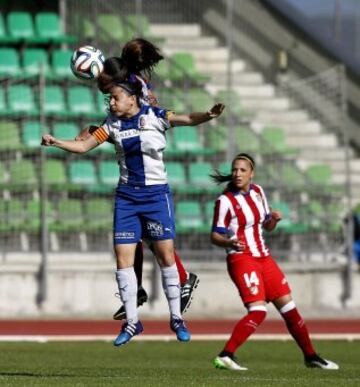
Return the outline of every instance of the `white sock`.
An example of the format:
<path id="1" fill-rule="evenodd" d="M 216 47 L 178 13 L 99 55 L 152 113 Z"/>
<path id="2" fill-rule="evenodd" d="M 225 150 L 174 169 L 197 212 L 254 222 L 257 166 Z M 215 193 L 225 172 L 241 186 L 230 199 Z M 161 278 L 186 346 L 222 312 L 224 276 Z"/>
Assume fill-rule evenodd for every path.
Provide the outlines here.
<path id="1" fill-rule="evenodd" d="M 176 264 L 171 265 L 173 266 L 165 267 L 161 267 L 162 284 L 166 297 L 168 301 L 171 319 L 182 319 L 181 315 L 180 306 L 180 283 L 179 276 Z"/>
<path id="2" fill-rule="evenodd" d="M 126 313 L 126 318 L 127 322 L 132 323 L 138 322 L 137 305 L 137 281 L 135 272 L 133 267 L 128 267 L 130 268 L 119 269 L 115 272 L 118 285 L 120 297 L 124 305 Z"/>

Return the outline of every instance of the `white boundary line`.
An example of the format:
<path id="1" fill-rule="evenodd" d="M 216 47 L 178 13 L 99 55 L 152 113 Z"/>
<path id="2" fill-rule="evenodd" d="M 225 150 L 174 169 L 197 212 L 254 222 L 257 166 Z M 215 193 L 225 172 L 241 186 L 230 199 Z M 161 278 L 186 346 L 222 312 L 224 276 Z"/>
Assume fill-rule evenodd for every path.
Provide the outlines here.
<path id="1" fill-rule="evenodd" d="M 40 343 L 68 341 L 112 341 L 115 339 L 115 335 L 0 335 L 0 342 L 35 342 Z M 314 334 L 310 337 L 315 340 L 342 340 L 349 341 L 360 340 L 360 334 Z M 250 338 L 250 340 L 259 341 L 267 341 L 271 340 L 288 341 L 293 339 L 289 334 L 256 334 Z M 228 334 L 194 334 L 191 338 L 192 341 L 227 341 L 231 333 Z M 173 335 L 152 335 L 143 334 L 145 335 L 138 336 L 133 339 L 136 341 L 176 341 L 176 337 Z"/>

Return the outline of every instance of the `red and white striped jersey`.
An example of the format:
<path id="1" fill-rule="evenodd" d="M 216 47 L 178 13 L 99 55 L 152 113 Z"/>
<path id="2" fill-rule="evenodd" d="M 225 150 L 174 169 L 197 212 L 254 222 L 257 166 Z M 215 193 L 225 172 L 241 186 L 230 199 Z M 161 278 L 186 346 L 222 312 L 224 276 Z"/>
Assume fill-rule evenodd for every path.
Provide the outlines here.
<path id="1" fill-rule="evenodd" d="M 247 193 L 243 193 L 226 190 L 216 201 L 215 206 L 212 231 L 231 236 L 236 235 L 241 242 L 245 244 L 245 250 L 241 252 L 245 254 L 250 254 L 255 257 L 265 257 L 270 254 L 263 237 L 263 229 L 262 224 L 271 217 L 271 213 L 264 191 L 259 185 L 251 184 L 250 189 Z M 240 252 L 229 249 L 227 249 L 228 254 Z"/>

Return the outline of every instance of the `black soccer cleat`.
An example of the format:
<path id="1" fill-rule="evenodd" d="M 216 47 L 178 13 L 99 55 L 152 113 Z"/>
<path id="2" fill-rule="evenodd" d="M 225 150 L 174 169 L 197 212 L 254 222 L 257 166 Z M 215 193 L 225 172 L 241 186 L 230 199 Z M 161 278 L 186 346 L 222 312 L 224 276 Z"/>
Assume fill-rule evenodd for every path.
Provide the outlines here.
<path id="1" fill-rule="evenodd" d="M 194 291 L 197 287 L 199 283 L 199 279 L 198 279 L 197 275 L 193 274 L 194 273 L 189 273 L 189 277 L 185 283 L 185 284 L 181 286 L 181 313 L 185 313 L 188 309 L 192 301 L 193 297 L 193 293 Z"/>
<path id="2" fill-rule="evenodd" d="M 307 368 L 318 368 L 328 370 L 338 370 L 339 366 L 335 363 L 331 361 L 321 358 L 319 355 L 315 354 L 314 355 L 306 357 L 304 361 Z"/>
<path id="3" fill-rule="evenodd" d="M 138 288 L 137 297 L 137 305 L 138 307 L 142 305 L 146 302 L 148 301 L 148 296 L 145 290 L 141 287 Z M 124 305 L 123 305 L 114 313 L 113 318 L 115 320 L 122 320 L 126 318 L 126 313 Z M 119 293 L 115 294 L 118 295 L 118 294 Z"/>

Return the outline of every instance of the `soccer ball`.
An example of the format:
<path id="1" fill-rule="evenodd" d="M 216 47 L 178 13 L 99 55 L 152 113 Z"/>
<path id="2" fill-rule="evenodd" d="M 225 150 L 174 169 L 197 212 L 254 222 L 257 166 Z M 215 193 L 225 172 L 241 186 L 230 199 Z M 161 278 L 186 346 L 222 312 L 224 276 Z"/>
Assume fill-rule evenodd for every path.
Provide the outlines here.
<path id="1" fill-rule="evenodd" d="M 103 70 L 104 64 L 105 59 L 103 53 L 98 49 L 94 47 L 88 45 L 79 48 L 75 50 L 71 58 L 70 66 L 73 73 L 78 78 L 87 80 L 92 79 L 96 79 Z"/>

